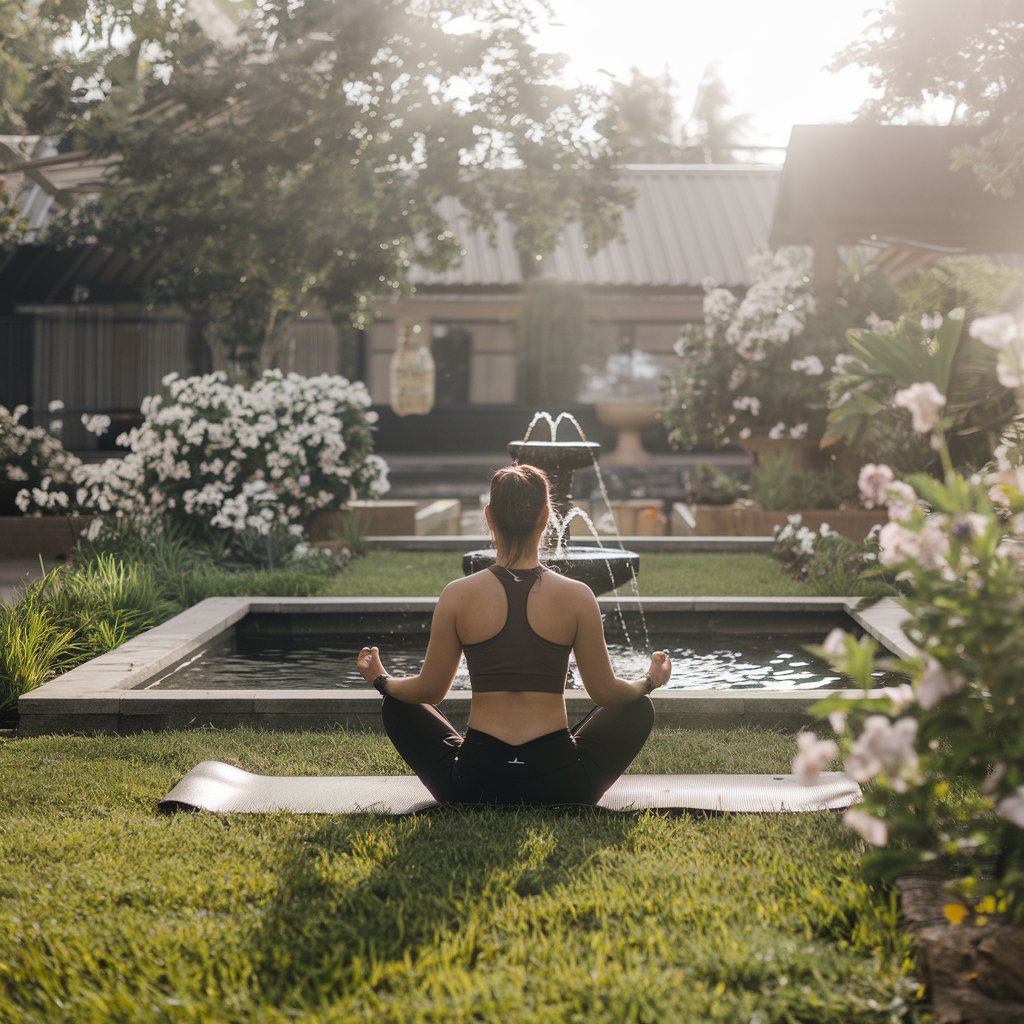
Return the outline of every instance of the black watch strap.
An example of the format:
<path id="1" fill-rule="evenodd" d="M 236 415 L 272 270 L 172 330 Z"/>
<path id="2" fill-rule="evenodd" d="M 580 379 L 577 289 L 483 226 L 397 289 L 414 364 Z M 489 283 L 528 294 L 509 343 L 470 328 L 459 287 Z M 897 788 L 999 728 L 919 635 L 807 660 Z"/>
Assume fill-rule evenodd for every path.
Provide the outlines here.
<path id="1" fill-rule="evenodd" d="M 389 678 L 387 674 L 381 674 L 372 681 L 372 684 L 383 697 L 387 695 L 385 684 Z"/>

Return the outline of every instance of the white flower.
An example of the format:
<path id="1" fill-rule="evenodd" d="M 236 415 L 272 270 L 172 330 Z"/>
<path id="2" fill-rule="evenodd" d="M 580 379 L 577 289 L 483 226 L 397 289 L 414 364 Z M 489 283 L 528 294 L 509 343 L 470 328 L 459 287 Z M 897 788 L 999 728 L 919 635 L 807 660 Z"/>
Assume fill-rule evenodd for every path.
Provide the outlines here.
<path id="1" fill-rule="evenodd" d="M 869 330 L 876 333 L 887 334 L 895 334 L 896 330 L 895 324 L 892 321 L 880 319 L 876 313 L 870 313 L 866 319 L 866 324 Z"/>
<path id="2" fill-rule="evenodd" d="M 916 689 L 917 699 L 923 709 L 929 710 L 945 698 L 962 690 L 968 680 L 959 672 L 949 672 L 935 659 L 930 656 L 926 656 L 925 668 L 916 681 Z"/>
<path id="3" fill-rule="evenodd" d="M 99 436 L 103 434 L 109 429 L 112 419 L 108 416 L 100 414 L 91 416 L 82 413 L 81 422 L 84 428 L 89 432 Z"/>
<path id="4" fill-rule="evenodd" d="M 22 467 L 15 465 L 9 465 L 6 469 L 7 479 L 13 482 L 23 482 L 29 480 L 29 474 Z"/>
<path id="5" fill-rule="evenodd" d="M 808 428 L 808 424 L 804 422 L 796 425 L 790 429 L 789 434 L 790 438 L 797 439 L 801 439 L 806 436 Z"/>
<path id="6" fill-rule="evenodd" d="M 64 401 L 57 399 L 49 401 L 47 408 L 49 413 L 53 414 L 64 410 L 65 406 Z"/>
<path id="7" fill-rule="evenodd" d="M 913 383 L 907 388 L 897 391 L 894 400 L 895 407 L 908 409 L 911 413 L 914 431 L 918 433 L 930 433 L 939 422 L 941 410 L 946 406 L 946 399 L 932 382 Z"/>
<path id="8" fill-rule="evenodd" d="M 760 399 L 754 396 L 741 396 L 733 400 L 732 407 L 738 411 L 749 411 L 753 417 L 757 417 L 760 412 L 761 404 Z"/>
<path id="9" fill-rule="evenodd" d="M 885 845 L 888 839 L 887 827 L 884 822 L 866 812 L 853 809 L 849 809 L 844 813 L 843 820 L 847 826 L 858 833 L 864 840 L 872 845 L 879 846 Z"/>
<path id="10" fill-rule="evenodd" d="M 769 431 L 768 436 L 773 439 L 777 439 L 785 436 L 786 430 L 785 422 L 779 421 Z"/>
<path id="11" fill-rule="evenodd" d="M 52 420 L 49 424 L 48 430 L 53 434 L 61 434 L 63 427 L 63 422 L 60 420 Z"/>
<path id="12" fill-rule="evenodd" d="M 811 354 L 801 359 L 792 360 L 790 364 L 791 370 L 803 373 L 809 376 L 820 376 L 825 372 L 825 368 L 820 358 L 816 355 Z"/>
<path id="13" fill-rule="evenodd" d="M 822 652 L 830 659 L 836 659 L 843 656 L 845 652 L 845 643 L 847 634 L 842 628 L 836 627 L 831 630 L 822 645 Z"/>
<path id="14" fill-rule="evenodd" d="M 884 773 L 891 787 L 897 792 L 905 792 L 908 787 L 907 781 L 916 777 L 918 760 L 914 745 L 918 724 L 914 718 L 902 718 L 893 723 L 885 715 L 871 715 L 865 720 L 862 732 L 853 744 L 845 764 L 847 772 L 858 782 L 866 782 Z"/>
<path id="15" fill-rule="evenodd" d="M 858 477 L 858 489 L 862 502 L 868 510 L 885 503 L 887 490 L 895 478 L 892 469 L 886 464 L 869 464 L 862 465 Z"/>
<path id="16" fill-rule="evenodd" d="M 980 341 L 987 346 L 1000 351 L 1006 350 L 1017 339 L 1019 334 L 1017 322 L 1011 315 L 1003 313 L 975 319 L 969 329 L 970 336 Z"/>
<path id="17" fill-rule="evenodd" d="M 923 330 L 930 332 L 938 331 L 941 327 L 943 322 L 943 317 L 938 312 L 930 316 L 926 314 L 921 317 L 920 324 Z"/>
<path id="18" fill-rule="evenodd" d="M 813 733 L 801 731 L 797 736 L 798 752 L 792 760 L 792 773 L 802 782 L 809 784 L 815 782 L 822 771 L 838 753 L 837 744 L 832 740 L 818 739 Z"/>
<path id="19" fill-rule="evenodd" d="M 22 418 L 28 413 L 28 407 L 23 404 L 16 405 L 11 415 L 15 424 L 19 423 Z"/>
<path id="20" fill-rule="evenodd" d="M 1012 796 L 1005 797 L 996 804 L 995 810 L 997 815 L 1010 822 L 1019 828 L 1024 829 L 1024 786 L 1019 786 Z"/>
<path id="21" fill-rule="evenodd" d="M 847 713 L 840 711 L 835 711 L 828 714 L 828 720 L 833 730 L 837 735 L 841 735 L 845 732 L 847 719 Z"/>

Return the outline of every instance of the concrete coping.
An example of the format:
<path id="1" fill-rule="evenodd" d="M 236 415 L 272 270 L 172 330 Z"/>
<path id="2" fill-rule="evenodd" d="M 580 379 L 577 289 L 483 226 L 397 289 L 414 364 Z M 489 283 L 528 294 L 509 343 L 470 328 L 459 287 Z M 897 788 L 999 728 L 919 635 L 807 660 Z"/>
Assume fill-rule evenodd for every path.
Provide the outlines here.
<path id="1" fill-rule="evenodd" d="M 190 715 L 222 714 L 258 725 L 263 715 L 348 715 L 375 711 L 379 697 L 373 689 L 245 690 L 211 689 L 207 690 L 143 689 L 138 688 L 190 657 L 249 613 L 273 614 L 407 612 L 425 614 L 433 610 L 436 598 L 238 598 L 209 598 L 103 656 L 94 659 L 20 697 L 18 707 L 23 722 L 39 715 L 38 723 L 58 721 L 73 728 L 77 716 L 116 721 L 136 717 L 171 716 L 176 722 Z M 912 657 L 917 651 L 900 628 L 907 614 L 897 601 L 886 599 L 861 610 L 859 598 L 804 598 L 674 597 L 668 598 L 599 599 L 602 609 L 713 612 L 844 613 L 899 657 Z M 657 704 L 699 714 L 751 715 L 803 711 L 826 695 L 858 695 L 860 690 L 737 691 L 733 690 L 666 690 L 655 693 Z M 451 693 L 445 703 L 457 713 L 468 710 L 470 692 Z M 584 691 L 568 691 L 565 696 L 571 705 L 590 703 Z"/>

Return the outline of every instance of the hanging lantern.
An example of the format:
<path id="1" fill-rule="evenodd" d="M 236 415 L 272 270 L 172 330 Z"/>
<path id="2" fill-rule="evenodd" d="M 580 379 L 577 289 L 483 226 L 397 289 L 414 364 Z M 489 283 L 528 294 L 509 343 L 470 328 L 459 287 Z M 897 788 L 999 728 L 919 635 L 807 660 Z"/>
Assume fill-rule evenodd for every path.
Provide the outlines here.
<path id="1" fill-rule="evenodd" d="M 433 406 L 435 394 L 435 366 L 426 336 L 420 324 L 402 320 L 399 324 L 398 345 L 390 365 L 390 403 L 396 415 L 403 416 L 412 414 L 421 415 L 429 413 Z"/>

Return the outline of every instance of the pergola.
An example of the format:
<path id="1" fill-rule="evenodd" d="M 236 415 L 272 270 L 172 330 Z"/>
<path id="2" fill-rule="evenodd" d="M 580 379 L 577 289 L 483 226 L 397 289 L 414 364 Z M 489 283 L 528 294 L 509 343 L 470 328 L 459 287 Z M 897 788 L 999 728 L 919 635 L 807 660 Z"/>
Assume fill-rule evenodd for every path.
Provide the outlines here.
<path id="1" fill-rule="evenodd" d="M 778 192 L 770 242 L 772 246 L 806 244 L 814 249 L 815 283 L 822 297 L 835 296 L 840 246 L 871 246 L 879 249 L 878 263 L 898 275 L 941 255 L 968 254 L 1024 254 L 1024 194 L 1005 199 L 983 190 L 970 168 L 951 170 L 951 151 L 958 145 L 975 141 L 983 131 L 979 128 L 958 126 L 887 126 L 853 124 L 794 126 Z"/>

